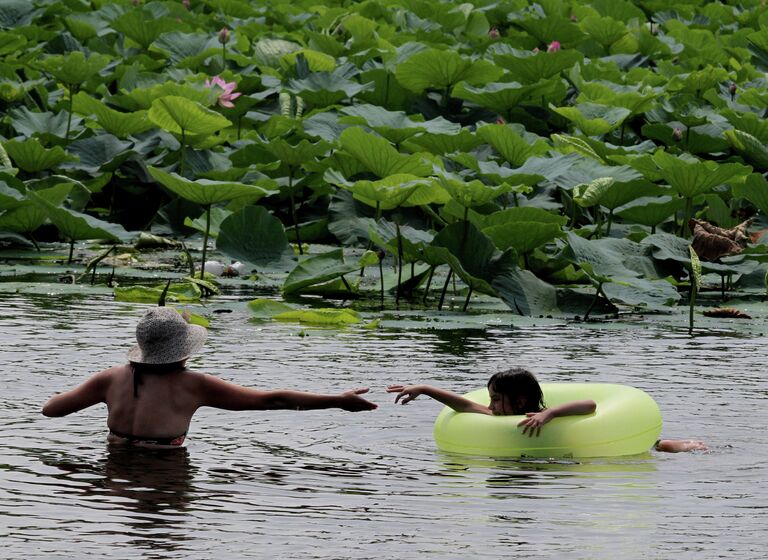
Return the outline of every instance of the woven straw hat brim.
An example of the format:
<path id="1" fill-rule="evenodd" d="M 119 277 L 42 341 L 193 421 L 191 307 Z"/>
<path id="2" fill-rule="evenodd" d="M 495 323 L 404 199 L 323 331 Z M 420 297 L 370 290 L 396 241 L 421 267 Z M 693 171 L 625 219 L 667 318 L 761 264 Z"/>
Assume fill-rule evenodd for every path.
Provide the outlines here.
<path id="1" fill-rule="evenodd" d="M 133 363 L 154 364 L 168 364 L 178 362 L 188 358 L 199 351 L 203 346 L 207 338 L 207 329 L 197 325 L 188 325 L 186 335 L 182 340 L 175 340 L 173 344 L 162 347 L 149 350 L 145 354 L 139 345 L 135 345 L 127 354 L 128 360 Z"/>

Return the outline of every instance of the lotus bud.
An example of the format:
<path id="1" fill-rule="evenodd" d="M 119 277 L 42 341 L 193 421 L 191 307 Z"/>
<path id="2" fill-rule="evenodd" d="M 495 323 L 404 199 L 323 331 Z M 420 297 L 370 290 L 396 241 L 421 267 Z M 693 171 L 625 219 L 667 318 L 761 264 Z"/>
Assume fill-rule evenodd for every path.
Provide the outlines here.
<path id="1" fill-rule="evenodd" d="M 561 49 L 561 45 L 559 41 L 553 41 L 548 45 L 547 50 L 547 52 L 550 53 L 557 52 Z"/>
<path id="2" fill-rule="evenodd" d="M 500 37 L 500 33 L 498 29 L 496 27 L 492 27 L 489 31 L 487 36 L 491 39 L 497 39 Z"/>
<path id="3" fill-rule="evenodd" d="M 385 257 L 386 254 L 384 250 L 380 249 L 376 251 L 377 256 L 379 259 L 379 261 L 383 261 Z"/>
<path id="4" fill-rule="evenodd" d="M 732 98 L 734 97 L 737 91 L 737 86 L 736 84 L 732 82 L 729 86 L 729 92 Z"/>
<path id="5" fill-rule="evenodd" d="M 230 36 L 230 32 L 228 28 L 227 27 L 223 27 L 220 31 L 218 35 L 218 41 L 222 44 L 226 44 L 229 42 Z"/>
<path id="6" fill-rule="evenodd" d="M 182 0 L 182 3 L 184 7 L 188 10 L 190 9 L 190 0 Z"/>
<path id="7" fill-rule="evenodd" d="M 498 116 L 495 121 L 496 125 L 497 124 L 503 125 L 506 124 L 506 121 L 503 116 Z"/>
<path id="8" fill-rule="evenodd" d="M 532 49 L 532 52 L 535 54 L 539 53 L 541 51 L 537 48 L 539 47 L 534 47 L 536 48 Z"/>
<path id="9" fill-rule="evenodd" d="M 578 22 L 578 19 L 576 15 L 572 14 L 570 17 L 570 21 L 573 22 Z"/>
<path id="10" fill-rule="evenodd" d="M 679 141 L 682 140 L 683 135 L 683 131 L 679 128 L 678 129 L 677 127 L 673 129 L 672 135 L 675 141 Z"/>

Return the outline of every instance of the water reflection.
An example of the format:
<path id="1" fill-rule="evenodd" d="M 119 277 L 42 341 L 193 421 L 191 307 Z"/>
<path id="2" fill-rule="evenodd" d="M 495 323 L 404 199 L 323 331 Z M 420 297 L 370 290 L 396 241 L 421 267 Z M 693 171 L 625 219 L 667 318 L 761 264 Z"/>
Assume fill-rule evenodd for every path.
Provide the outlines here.
<path id="1" fill-rule="evenodd" d="M 486 330 L 480 329 L 436 329 L 434 332 L 435 340 L 433 340 L 434 348 L 437 352 L 461 357 L 471 355 L 482 348 L 482 342 L 486 341 L 492 338 Z"/>
<path id="2" fill-rule="evenodd" d="M 43 464 L 61 471 L 53 477 L 65 481 L 75 480 L 80 484 L 72 485 L 65 483 L 60 487 L 63 492 L 77 495 L 63 496 L 67 500 L 72 499 L 110 505 L 109 523 L 102 524 L 102 529 L 95 531 L 103 535 L 122 535 L 126 542 L 140 549 L 172 551 L 186 548 L 185 542 L 193 539 L 191 532 L 183 528 L 196 495 L 193 482 L 197 469 L 194 465 L 186 448 L 170 450 L 153 450 L 124 446 L 110 445 L 103 459 L 91 462 L 65 455 L 42 458 Z"/>

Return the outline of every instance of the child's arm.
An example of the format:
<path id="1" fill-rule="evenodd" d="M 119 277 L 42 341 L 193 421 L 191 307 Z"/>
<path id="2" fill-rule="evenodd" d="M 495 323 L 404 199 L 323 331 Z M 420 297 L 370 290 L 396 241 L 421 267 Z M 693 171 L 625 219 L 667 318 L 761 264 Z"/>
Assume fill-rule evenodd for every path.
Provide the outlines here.
<path id="1" fill-rule="evenodd" d="M 696 451 L 707 451 L 708 448 L 704 442 L 696 440 L 660 440 L 655 444 L 655 449 L 659 451 L 672 453 Z"/>
<path id="2" fill-rule="evenodd" d="M 301 410 L 338 408 L 348 411 L 364 411 L 377 409 L 377 405 L 359 396 L 368 392 L 368 387 L 344 392 L 337 395 L 330 395 L 288 390 L 260 391 L 224 381 L 209 375 L 204 375 L 200 406 L 209 406 L 229 410 L 269 410 L 286 409 Z"/>
<path id="3" fill-rule="evenodd" d="M 426 395 L 436 400 L 458 412 L 463 412 L 476 413 L 490 415 L 492 414 L 488 407 L 472 401 L 452 392 L 428 385 L 412 385 L 408 386 L 396 384 L 387 386 L 387 392 L 392 393 L 398 393 L 395 399 L 396 404 L 402 398 L 401 404 L 405 405 L 420 395 Z"/>
<path id="4" fill-rule="evenodd" d="M 109 385 L 109 378 L 108 369 L 94 375 L 82 384 L 71 390 L 56 395 L 50 398 L 45 404 L 42 409 L 42 414 L 49 417 L 59 417 L 67 415 L 105 401 L 107 389 Z"/>
<path id="5" fill-rule="evenodd" d="M 536 413 L 526 413 L 527 418 L 518 423 L 518 426 L 523 426 L 523 434 L 528 432 L 530 436 L 539 435 L 542 426 L 557 417 L 576 415 L 583 415 L 592 414 L 596 409 L 596 403 L 591 400 L 583 400 L 579 401 L 574 401 L 551 408 L 545 409 Z"/>

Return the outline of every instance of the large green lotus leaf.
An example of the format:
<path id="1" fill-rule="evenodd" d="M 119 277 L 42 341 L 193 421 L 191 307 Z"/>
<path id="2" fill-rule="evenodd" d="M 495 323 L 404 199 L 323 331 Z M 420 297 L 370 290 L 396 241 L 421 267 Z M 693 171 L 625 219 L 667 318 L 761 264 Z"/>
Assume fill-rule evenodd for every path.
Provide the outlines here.
<path id="1" fill-rule="evenodd" d="M 690 162 L 662 151 L 658 151 L 653 157 L 653 161 L 659 167 L 659 171 L 663 179 L 683 197 L 692 198 L 699 194 L 703 194 L 726 182 L 750 174 L 751 168 L 737 163 L 719 164 L 713 161 L 704 161 Z"/>
<path id="2" fill-rule="evenodd" d="M 446 174 L 440 177 L 436 182 L 438 184 L 450 194 L 451 198 L 464 207 L 468 208 L 476 206 L 480 206 L 498 198 L 501 195 L 512 191 L 512 186 L 505 183 L 498 185 L 487 185 L 478 180 L 465 181 L 463 178 Z"/>
<path id="3" fill-rule="evenodd" d="M 295 322 L 303 324 L 330 326 L 352 324 L 356 324 L 362 322 L 360 314 L 355 311 L 350 309 L 317 308 L 315 309 L 286 311 L 272 316 L 276 321 Z"/>
<path id="4" fill-rule="evenodd" d="M 613 162 L 628 166 L 636 170 L 646 179 L 653 182 L 660 181 L 662 177 L 658 167 L 655 163 L 651 154 L 643 154 L 641 155 L 610 155 L 607 159 Z"/>
<path id="5" fill-rule="evenodd" d="M 107 239 L 115 241 L 130 241 L 134 236 L 118 224 L 107 222 L 79 212 L 55 205 L 35 192 L 28 192 L 28 196 L 45 211 L 49 220 L 53 223 L 64 237 L 69 240 Z"/>
<path id="6" fill-rule="evenodd" d="M 429 133 L 421 134 L 411 137 L 403 143 L 402 148 L 413 153 L 417 152 L 424 151 L 437 155 L 443 155 L 456 152 L 470 152 L 482 143 L 482 140 L 466 128 L 462 128 L 457 134 L 433 134 Z"/>
<path id="7" fill-rule="evenodd" d="M 682 210 L 685 205 L 685 200 L 677 196 L 652 196 L 650 197 L 642 197 L 627 203 L 624 205 L 616 208 L 615 214 L 623 219 L 650 227 L 654 227 L 660 224 L 677 212 Z"/>
<path id="8" fill-rule="evenodd" d="M 514 51 L 510 53 L 494 54 L 494 61 L 501 66 L 509 70 L 513 79 L 522 83 L 530 84 L 552 77 L 582 61 L 584 57 L 582 53 L 574 49 L 568 49 L 550 53 L 544 52 L 534 53 L 530 51 Z"/>
<path id="9" fill-rule="evenodd" d="M 521 315 L 543 315 L 557 310 L 557 292 L 554 287 L 538 278 L 530 271 L 518 269 L 510 269 L 496 276 L 492 282 L 492 286 L 500 298 L 512 309 Z"/>
<path id="10" fill-rule="evenodd" d="M 304 164 L 324 155 L 329 151 L 331 146 L 323 140 L 313 143 L 303 138 L 298 144 L 291 144 L 282 138 L 277 138 L 270 141 L 263 147 L 286 166 L 298 168 Z"/>
<path id="11" fill-rule="evenodd" d="M 530 16 L 523 19 L 516 20 L 514 23 L 526 30 L 529 34 L 537 39 L 540 44 L 546 45 L 554 41 L 558 41 L 564 46 L 569 46 L 578 42 L 584 38 L 584 33 L 573 23 L 566 18 L 554 15 L 548 15 L 547 17 L 535 18 Z"/>
<path id="12" fill-rule="evenodd" d="M 698 95 L 722 82 L 729 80 L 729 74 L 726 69 L 709 65 L 701 70 L 696 70 L 686 74 L 682 74 L 672 77 L 667 86 L 667 91 L 673 92 L 678 91 Z"/>
<path id="13" fill-rule="evenodd" d="M 202 89 L 198 86 L 185 83 L 166 82 L 162 84 L 157 84 L 147 87 L 137 87 L 118 96 L 111 97 L 110 101 L 121 107 L 134 111 L 145 109 L 149 109 L 157 99 L 171 96 L 182 97 L 200 104 L 204 106 L 210 103 L 211 93 L 210 89 Z"/>
<path id="14" fill-rule="evenodd" d="M 343 124 L 353 124 L 366 125 L 371 128 L 394 144 L 399 145 L 407 139 L 422 132 L 450 135 L 459 134 L 461 126 L 439 117 L 428 121 L 414 121 L 403 111 L 389 111 L 381 107 L 366 104 L 362 104 L 342 109 L 342 112 L 349 116 L 340 118 L 339 122 Z"/>
<path id="15" fill-rule="evenodd" d="M 493 111 L 506 116 L 509 110 L 518 106 L 522 100 L 527 99 L 534 95 L 536 91 L 536 85 L 523 85 L 516 82 L 490 83 L 481 87 L 475 87 L 462 82 L 453 87 L 452 96 L 456 98 L 466 100 Z"/>
<path id="16" fill-rule="evenodd" d="M 296 65 L 297 58 L 302 55 L 310 72 L 333 72 L 337 65 L 334 57 L 327 54 L 306 48 L 301 49 L 288 53 L 281 58 L 281 67 L 288 69 Z"/>
<path id="17" fill-rule="evenodd" d="M 578 102 L 589 102 L 626 108 L 630 110 L 632 115 L 640 114 L 651 110 L 656 104 L 656 99 L 662 94 L 661 90 L 648 87 L 615 85 L 610 83 L 590 82 L 584 82 L 580 87 Z"/>
<path id="18" fill-rule="evenodd" d="M 44 170 L 54 168 L 66 161 L 73 159 L 64 149 L 59 146 L 55 146 L 51 149 L 47 149 L 43 147 L 37 138 L 29 138 L 23 141 L 11 140 L 4 144 L 4 148 L 17 167 L 25 171 L 33 173 L 39 172 Z"/>
<path id="19" fill-rule="evenodd" d="M 272 299 L 262 298 L 257 298 L 246 303 L 248 308 L 256 317 L 263 318 L 270 318 L 277 314 L 296 310 L 294 307 L 283 302 Z"/>
<path id="20" fill-rule="evenodd" d="M 424 247 L 424 260 L 433 265 L 447 263 L 464 282 L 474 290 L 491 295 L 497 295 L 491 284 L 497 276 L 515 270 L 517 255 L 511 248 L 503 252 L 498 251 L 490 238 L 469 222 L 457 222 L 446 227 L 435 236 L 432 246 Z"/>
<path id="21" fill-rule="evenodd" d="M 432 171 L 432 166 L 419 155 L 407 155 L 401 154 L 385 139 L 372 133 L 368 133 L 359 127 L 352 127 L 343 131 L 340 137 L 340 143 L 342 148 L 363 164 L 366 169 L 381 178 L 397 174 L 409 174 L 421 177 L 429 175 Z"/>
<path id="22" fill-rule="evenodd" d="M 27 43 L 27 39 L 21 34 L 3 31 L 0 31 L 0 56 L 4 56 L 22 50 Z"/>
<path id="23" fill-rule="evenodd" d="M 573 187 L 572 192 L 573 200 L 580 206 L 587 208 L 597 205 L 605 192 L 612 186 L 615 180 L 611 177 L 600 177 L 588 183 L 579 184 Z"/>
<path id="24" fill-rule="evenodd" d="M 329 220 L 328 229 L 344 246 L 351 246 L 366 244 L 370 241 L 369 234 L 369 227 L 376 222 L 374 218 L 375 210 L 370 206 L 355 200 L 351 192 L 346 190 L 338 190 L 331 197 L 328 209 Z"/>
<path id="25" fill-rule="evenodd" d="M 26 200 L 22 192 L 17 189 L 10 186 L 4 181 L 0 180 L 0 210 L 8 210 L 22 205 Z"/>
<path id="26" fill-rule="evenodd" d="M 352 98 L 359 93 L 374 88 L 372 83 L 361 84 L 353 79 L 359 71 L 351 64 L 343 64 L 331 72 L 314 72 L 305 78 L 301 79 L 292 78 L 288 80 L 286 87 L 288 91 L 297 95 L 317 107 L 324 107 L 348 98 Z"/>
<path id="27" fill-rule="evenodd" d="M 624 182 L 614 181 L 600 194 L 599 200 L 599 204 L 610 210 L 613 210 L 630 202 L 637 199 L 646 197 L 661 196 L 668 193 L 668 189 L 644 179 L 638 179 L 636 180 Z"/>
<path id="28" fill-rule="evenodd" d="M 564 252 L 564 257 L 570 260 L 590 276 L 594 283 L 603 285 L 603 290 L 612 302 L 617 302 L 635 306 L 646 306 L 655 308 L 675 304 L 681 297 L 671 284 L 665 280 L 658 278 L 653 261 L 648 255 L 647 247 L 627 239 L 606 238 L 593 240 L 584 239 L 568 231 L 567 236 L 568 251 Z"/>
<path id="29" fill-rule="evenodd" d="M 134 153 L 131 149 L 134 143 L 122 141 L 110 134 L 101 134 L 99 135 L 77 140 L 71 143 L 68 148 L 69 152 L 73 155 L 79 157 L 79 162 L 62 165 L 64 167 L 84 170 L 92 174 L 102 171 L 114 171 L 129 157 Z"/>
<path id="30" fill-rule="evenodd" d="M 734 197 L 746 199 L 757 207 L 764 215 L 768 215 L 768 182 L 760 173 L 754 173 L 749 175 L 743 183 L 733 184 L 732 191 Z"/>
<path id="31" fill-rule="evenodd" d="M 45 209 L 27 197 L 0 216 L 0 230 L 19 232 L 32 232 L 44 224 L 48 215 Z M 73 187 L 73 183 L 62 183 L 52 187 L 35 191 L 37 196 L 55 206 L 59 205 L 66 199 Z"/>
<path id="32" fill-rule="evenodd" d="M 205 58 L 220 53 L 221 47 L 215 35 L 202 33 L 164 32 L 153 42 L 149 50 L 153 52 L 158 52 L 167 56 L 171 64 L 184 68 L 194 68 L 201 64 Z"/>
<path id="33" fill-rule="evenodd" d="M 395 72 L 398 82 L 408 89 L 416 93 L 421 93 L 426 89 L 446 90 L 461 81 L 471 84 L 484 84 L 498 80 L 504 71 L 489 61 L 483 59 L 475 60 L 462 56 L 453 50 L 445 50 L 429 49 L 417 53 L 398 65 Z"/>
<path id="34" fill-rule="evenodd" d="M 565 154 L 574 152 L 594 159 L 603 164 L 606 164 L 604 157 L 597 152 L 584 138 L 560 134 L 552 134 L 551 138 L 556 148 L 561 152 Z"/>
<path id="35" fill-rule="evenodd" d="M 148 112 L 149 119 L 156 125 L 170 132 L 178 134 L 184 133 L 191 135 L 210 135 L 233 124 L 230 121 L 218 113 L 209 109 L 194 101 L 178 96 L 166 96 L 155 100 Z"/>
<path id="36" fill-rule="evenodd" d="M 204 206 L 235 199 L 246 196 L 254 201 L 270 193 L 267 189 L 259 185 L 247 185 L 242 183 L 213 181 L 205 179 L 189 180 L 175 173 L 168 173 L 157 168 L 149 167 L 148 171 L 154 179 L 173 192 L 185 199 Z"/>
<path id="37" fill-rule="evenodd" d="M 163 17 L 158 19 L 153 13 L 148 10 L 142 9 L 133 9 L 126 12 L 112 22 L 112 28 L 128 37 L 144 49 L 148 48 L 161 34 L 184 28 L 184 25 L 170 18 Z"/>
<path id="38" fill-rule="evenodd" d="M 206 213 L 194 219 L 187 217 L 184 221 L 184 225 L 203 233 L 208 229 L 210 237 L 216 238 L 219 234 L 221 223 L 234 212 L 218 207 L 212 207 L 210 210 L 210 223 L 207 225 Z"/>
<path id="39" fill-rule="evenodd" d="M 420 197 L 409 205 L 429 204 L 437 201 L 433 198 L 441 193 L 437 190 L 429 188 L 431 186 L 429 180 L 408 174 L 396 174 L 377 181 L 362 180 L 351 183 L 347 181 L 335 170 L 329 170 L 324 174 L 324 179 L 331 184 L 335 184 L 352 192 L 355 199 L 375 208 L 383 210 L 393 209 L 403 205 L 423 189 L 427 194 Z"/>
<path id="40" fill-rule="evenodd" d="M 111 61 L 110 57 L 103 54 L 93 53 L 88 56 L 82 51 L 72 51 L 62 55 L 50 55 L 38 61 L 34 64 L 36 68 L 53 76 L 59 81 L 66 84 L 77 85 L 82 84 L 105 68 Z"/>
<path id="41" fill-rule="evenodd" d="M 332 281 L 350 273 L 360 270 L 360 263 L 344 263 L 343 249 L 336 249 L 326 253 L 308 257 L 300 262 L 290 273 L 286 279 L 282 289 L 284 294 L 298 293 L 307 288 Z"/>
<path id="42" fill-rule="evenodd" d="M 619 40 L 629 32 L 627 28 L 622 22 L 614 20 L 612 17 L 588 16 L 579 21 L 579 27 L 593 39 L 602 45 L 606 49 Z"/>
<path id="43" fill-rule="evenodd" d="M 379 247 L 387 249 L 394 255 L 400 254 L 406 262 L 417 262 L 422 260 L 423 248 L 431 243 L 434 237 L 434 233 L 416 229 L 406 225 L 399 226 L 384 219 L 369 224 L 369 236 L 372 242 Z"/>
<path id="44" fill-rule="evenodd" d="M 347 126 L 340 123 L 338 115 L 330 111 L 316 113 L 302 120 L 302 126 L 305 135 L 315 138 L 319 138 L 328 142 L 333 143 L 337 142 L 342 132 Z"/>
<path id="45" fill-rule="evenodd" d="M 580 131 L 589 136 L 597 136 L 605 134 L 620 126 L 631 113 L 629 109 L 592 103 L 581 103 L 573 107 L 558 107 L 550 106 L 550 108 L 573 123 Z"/>
<path id="46" fill-rule="evenodd" d="M 720 112 L 736 129 L 749 134 L 763 143 L 768 142 L 768 120 L 752 112 L 737 112 L 729 109 L 725 109 Z M 768 101 L 762 105 L 768 106 Z"/>
<path id="47" fill-rule="evenodd" d="M 253 57 L 258 65 L 276 68 L 280 67 L 280 61 L 284 55 L 300 50 L 302 48 L 300 44 L 288 40 L 271 38 L 261 39 L 253 43 Z"/>
<path id="48" fill-rule="evenodd" d="M 486 216 L 482 220 L 482 228 L 496 226 L 502 226 L 510 223 L 521 222 L 534 222 L 559 225 L 557 226 L 563 226 L 568 223 L 568 218 L 540 208 L 532 206 L 526 206 L 522 207 L 514 207 L 505 209 Z"/>
<path id="49" fill-rule="evenodd" d="M 84 92 L 80 92 L 73 97 L 73 111 L 83 115 L 93 115 L 100 126 L 106 131 L 120 138 L 138 134 L 152 128 L 152 124 L 149 120 L 145 110 L 127 113 L 123 113 L 110 108 L 102 101 L 98 100 Z"/>
<path id="50" fill-rule="evenodd" d="M 360 74 L 360 80 L 365 83 L 373 83 L 373 89 L 362 92 L 358 95 L 358 99 L 362 100 L 369 103 L 387 108 L 391 110 L 408 110 L 412 99 L 412 93 L 401 85 L 397 80 L 392 80 L 392 73 L 386 69 L 382 67 L 378 68 L 367 69 Z"/>
<path id="51" fill-rule="evenodd" d="M 768 150 L 763 141 L 759 140 L 750 134 L 742 131 L 734 129 L 735 130 L 729 130 L 724 133 L 731 146 L 748 162 L 753 164 L 759 169 L 764 170 L 768 170 Z"/>
<path id="52" fill-rule="evenodd" d="M 512 248 L 519 254 L 528 254 L 534 249 L 552 241 L 563 235 L 562 227 L 558 224 L 537 222 L 516 221 L 484 228 L 481 231 L 491 238 L 497 248 L 501 250 Z"/>
<path id="53" fill-rule="evenodd" d="M 11 123 L 14 129 L 21 134 L 28 137 L 48 134 L 60 138 L 64 138 L 67 128 L 68 114 L 63 111 L 57 114 L 50 112 L 35 112 L 31 111 L 25 107 L 21 107 L 10 111 Z M 71 123 L 76 127 L 80 125 L 82 119 L 74 118 Z"/>
<path id="54" fill-rule="evenodd" d="M 217 249 L 230 257 L 253 265 L 259 268 L 282 268 L 291 269 L 295 264 L 295 256 L 288 241 L 283 224 L 263 207 L 259 206 L 247 206 L 225 218 L 220 226 L 217 241 Z"/>
<path id="55" fill-rule="evenodd" d="M 723 138 L 723 133 L 727 135 L 729 131 L 724 131 L 721 127 L 711 124 L 706 124 L 690 128 L 683 132 L 683 138 L 679 140 L 676 137 L 677 131 L 686 129 L 680 122 L 670 122 L 668 123 L 656 123 L 643 125 L 641 129 L 642 135 L 653 140 L 658 140 L 669 146 L 680 147 L 693 154 L 712 154 L 727 151 L 729 147 L 728 139 Z"/>
<path id="56" fill-rule="evenodd" d="M 494 147 L 512 166 L 518 167 L 524 164 L 530 157 L 544 155 L 549 149 L 549 145 L 542 139 L 525 138 L 516 132 L 510 125 L 493 125 L 483 126 L 477 129 L 476 133 L 478 137 Z"/>
<path id="57" fill-rule="evenodd" d="M 177 282 L 171 283 L 166 292 L 166 284 L 162 284 L 154 286 L 144 286 L 138 285 L 122 287 L 119 286 L 114 288 L 114 296 L 116 301 L 143 303 L 157 303 L 165 291 L 165 302 L 186 303 L 198 302 L 202 296 L 202 292 L 199 286 L 193 282 Z"/>

